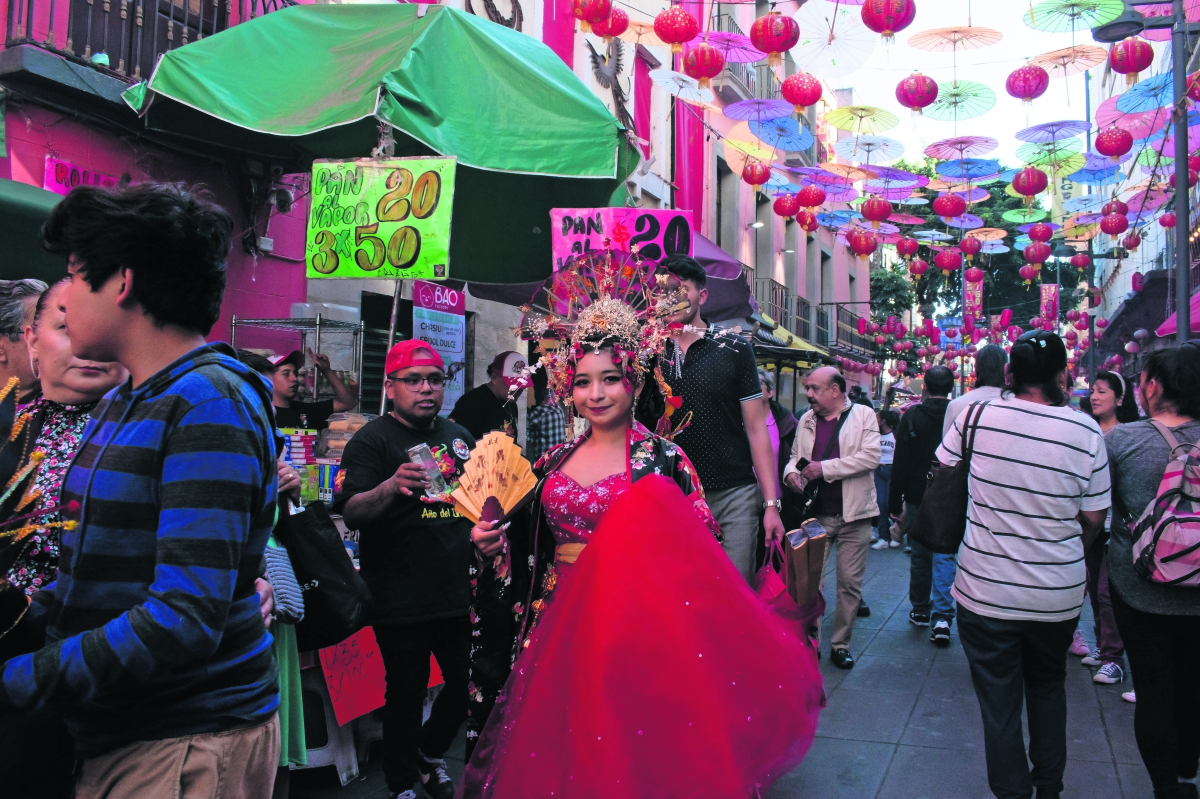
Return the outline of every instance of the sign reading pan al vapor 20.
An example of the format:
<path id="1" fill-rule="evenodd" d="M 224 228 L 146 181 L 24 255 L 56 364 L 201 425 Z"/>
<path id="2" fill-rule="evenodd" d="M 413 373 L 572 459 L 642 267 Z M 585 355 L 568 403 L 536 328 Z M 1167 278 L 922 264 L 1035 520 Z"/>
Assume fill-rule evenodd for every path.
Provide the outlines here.
<path id="1" fill-rule="evenodd" d="M 449 253 L 456 161 L 454 157 L 314 161 L 312 173 L 312 198 L 306 238 L 306 269 L 308 278 L 417 278 L 443 280 L 449 277 Z"/>

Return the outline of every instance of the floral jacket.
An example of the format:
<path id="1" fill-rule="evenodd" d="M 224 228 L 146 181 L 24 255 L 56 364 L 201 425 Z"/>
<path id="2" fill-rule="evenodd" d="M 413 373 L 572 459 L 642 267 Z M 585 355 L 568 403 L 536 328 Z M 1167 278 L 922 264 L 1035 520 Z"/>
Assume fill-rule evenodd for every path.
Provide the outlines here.
<path id="1" fill-rule="evenodd" d="M 511 521 L 508 553 L 471 568 L 472 605 L 470 618 L 472 627 L 470 702 L 467 723 L 467 759 L 470 754 L 521 649 L 527 645 L 538 615 L 534 612 L 546 590 L 547 576 L 552 574 L 555 541 L 544 512 L 541 500 L 547 477 L 561 467 L 577 446 L 587 439 L 587 434 L 574 441 L 555 446 L 532 467 L 538 480 L 530 506 Z M 719 539 L 719 528 L 706 503 L 700 480 L 692 463 L 678 446 L 635 423 L 629 438 L 629 471 L 632 482 L 648 475 L 664 475 L 674 480 L 686 496 L 693 498 L 698 515 Z"/>

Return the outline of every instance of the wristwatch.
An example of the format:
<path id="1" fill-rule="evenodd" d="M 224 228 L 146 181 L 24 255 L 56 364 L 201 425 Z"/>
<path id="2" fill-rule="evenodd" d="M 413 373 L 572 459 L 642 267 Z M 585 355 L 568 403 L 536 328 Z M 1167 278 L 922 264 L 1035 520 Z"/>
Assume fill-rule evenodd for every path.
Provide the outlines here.
<path id="1" fill-rule="evenodd" d="M 782 499 L 775 499 L 773 500 L 768 500 L 763 502 L 763 508 L 764 510 L 769 507 L 774 507 L 776 510 L 781 512 L 782 508 Z"/>

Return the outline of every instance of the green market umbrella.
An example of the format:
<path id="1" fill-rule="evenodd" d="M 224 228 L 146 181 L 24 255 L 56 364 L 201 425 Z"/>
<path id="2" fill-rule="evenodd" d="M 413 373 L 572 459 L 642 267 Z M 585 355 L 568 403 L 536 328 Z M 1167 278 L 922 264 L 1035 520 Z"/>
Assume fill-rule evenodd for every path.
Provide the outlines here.
<path id="1" fill-rule="evenodd" d="M 550 208 L 606 206 L 636 162 L 621 125 L 554 52 L 532 38 L 448 6 L 389 5 L 302 5 L 282 9 L 166 53 L 148 82 L 126 91 L 126 101 L 144 117 L 147 128 L 176 139 L 216 148 L 292 172 L 307 171 L 315 158 L 365 158 L 378 143 L 381 121 L 394 127 L 395 156 L 453 155 L 458 159 L 449 271 L 454 279 L 484 282 L 533 282 L 551 273 Z"/>
<path id="2" fill-rule="evenodd" d="M 4 219 L 5 246 L 0 252 L 0 279 L 38 278 L 50 284 L 66 276 L 66 263 L 63 257 L 51 254 L 42 247 L 41 226 L 62 196 L 21 182 L 0 178 L 0 216 Z"/>

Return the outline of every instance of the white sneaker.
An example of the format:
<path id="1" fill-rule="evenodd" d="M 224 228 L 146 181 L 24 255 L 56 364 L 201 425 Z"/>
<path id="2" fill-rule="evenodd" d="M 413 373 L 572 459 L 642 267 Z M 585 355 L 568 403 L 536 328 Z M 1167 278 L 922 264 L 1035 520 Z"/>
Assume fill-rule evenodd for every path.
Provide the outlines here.
<path id="1" fill-rule="evenodd" d="M 1080 661 L 1083 666 L 1094 667 L 1102 666 L 1099 649 L 1096 649 L 1091 651 Z"/>
<path id="2" fill-rule="evenodd" d="M 894 540 L 889 543 L 890 548 L 900 548 L 902 545 L 900 541 L 899 541 Z"/>
<path id="3" fill-rule="evenodd" d="M 889 548 L 889 542 L 885 539 L 881 538 L 871 545 L 871 550 L 884 550 Z"/>
<path id="4" fill-rule="evenodd" d="M 1121 698 L 1125 701 L 1132 703 L 1136 703 L 1136 698 L 1134 689 L 1121 694 Z"/>
<path id="5" fill-rule="evenodd" d="M 1116 663 L 1105 663 L 1093 677 L 1093 682 L 1104 684 L 1115 684 L 1123 682 L 1123 671 L 1120 665 Z"/>
<path id="6" fill-rule="evenodd" d="M 871 535 L 870 539 L 872 543 L 880 539 L 880 537 L 878 529 L 872 526 L 871 531 Z"/>

